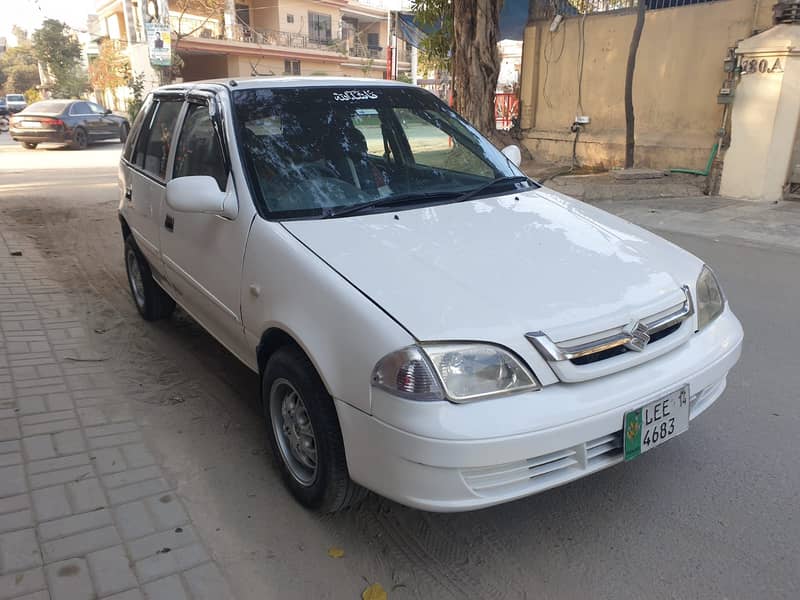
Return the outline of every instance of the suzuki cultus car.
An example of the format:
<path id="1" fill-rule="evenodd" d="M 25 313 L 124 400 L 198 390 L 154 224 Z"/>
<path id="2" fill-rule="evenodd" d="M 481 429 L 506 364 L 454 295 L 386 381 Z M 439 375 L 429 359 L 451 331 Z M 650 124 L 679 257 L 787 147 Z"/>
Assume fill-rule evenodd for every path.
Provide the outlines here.
<path id="1" fill-rule="evenodd" d="M 360 498 L 369 489 L 406 505 L 432 511 L 462 511 L 502 503 L 561 485 L 650 451 L 691 430 L 691 422 L 720 397 L 739 354 L 743 333 L 712 270 L 695 256 L 630 223 L 535 183 L 519 170 L 519 148 L 497 149 L 433 94 L 403 83 L 352 79 L 258 78 L 167 86 L 150 95 L 132 127 L 120 162 L 120 215 L 130 289 L 140 314 L 148 321 L 169 316 L 177 303 L 259 377 L 269 439 L 289 490 L 306 507 L 335 512 Z"/>

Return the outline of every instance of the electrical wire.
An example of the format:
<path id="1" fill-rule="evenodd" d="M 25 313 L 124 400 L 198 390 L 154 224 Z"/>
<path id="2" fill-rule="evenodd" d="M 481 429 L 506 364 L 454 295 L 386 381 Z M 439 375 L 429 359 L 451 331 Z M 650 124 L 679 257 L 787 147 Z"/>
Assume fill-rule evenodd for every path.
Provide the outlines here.
<path id="1" fill-rule="evenodd" d="M 549 75 L 550 65 L 558 63 L 564 53 L 566 40 L 566 24 L 562 24 L 555 32 L 550 31 L 545 44 L 544 53 L 545 63 L 545 71 L 542 89 L 543 96 L 547 105 L 550 109 L 554 108 L 547 90 Z M 559 33 L 560 30 L 562 32 L 560 49 L 557 57 L 553 58 L 553 50 L 554 44 L 553 40 Z"/>
<path id="2" fill-rule="evenodd" d="M 577 79 L 577 100 L 576 111 L 578 115 L 583 115 L 584 111 L 582 103 L 582 84 L 584 67 L 586 38 L 585 37 L 585 25 L 587 14 L 585 11 L 581 18 L 579 29 L 579 42 L 577 68 L 578 66 Z"/>

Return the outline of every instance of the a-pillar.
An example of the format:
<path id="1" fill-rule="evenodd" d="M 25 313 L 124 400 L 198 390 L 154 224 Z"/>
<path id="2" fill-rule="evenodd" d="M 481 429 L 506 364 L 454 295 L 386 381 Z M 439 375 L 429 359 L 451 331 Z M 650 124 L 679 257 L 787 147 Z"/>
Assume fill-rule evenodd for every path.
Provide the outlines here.
<path id="1" fill-rule="evenodd" d="M 758 201 L 776 201 L 781 199 L 789 174 L 793 147 L 800 117 L 800 25 L 781 24 L 739 43 L 737 51 L 742 69 L 741 79 L 735 91 L 731 130 L 731 145 L 725 156 L 720 191 L 722 196 Z"/>

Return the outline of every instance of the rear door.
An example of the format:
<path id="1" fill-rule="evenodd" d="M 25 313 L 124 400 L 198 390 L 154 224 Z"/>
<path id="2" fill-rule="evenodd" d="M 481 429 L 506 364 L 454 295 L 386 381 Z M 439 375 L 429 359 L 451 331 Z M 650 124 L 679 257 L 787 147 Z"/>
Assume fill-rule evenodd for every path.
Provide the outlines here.
<path id="1" fill-rule="evenodd" d="M 169 157 L 178 118 L 183 106 L 182 99 L 170 97 L 156 97 L 147 108 L 141 128 L 126 164 L 129 174 L 124 184 L 124 213 L 140 250 L 158 277 L 163 275 L 163 269 L 159 245 L 163 214 L 161 208 L 163 202 Z"/>

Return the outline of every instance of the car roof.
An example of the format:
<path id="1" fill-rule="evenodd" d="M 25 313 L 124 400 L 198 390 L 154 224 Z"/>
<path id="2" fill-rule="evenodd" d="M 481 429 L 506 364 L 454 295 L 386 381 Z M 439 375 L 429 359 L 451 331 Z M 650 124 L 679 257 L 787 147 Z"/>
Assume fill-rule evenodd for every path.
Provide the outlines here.
<path id="1" fill-rule="evenodd" d="M 205 80 L 178 84 L 172 84 L 160 87 L 155 91 L 187 91 L 195 89 L 207 89 L 211 87 L 223 87 L 229 89 L 287 88 L 343 87 L 415 87 L 404 82 L 365 78 L 339 77 L 269 77 L 230 78 Z"/>

